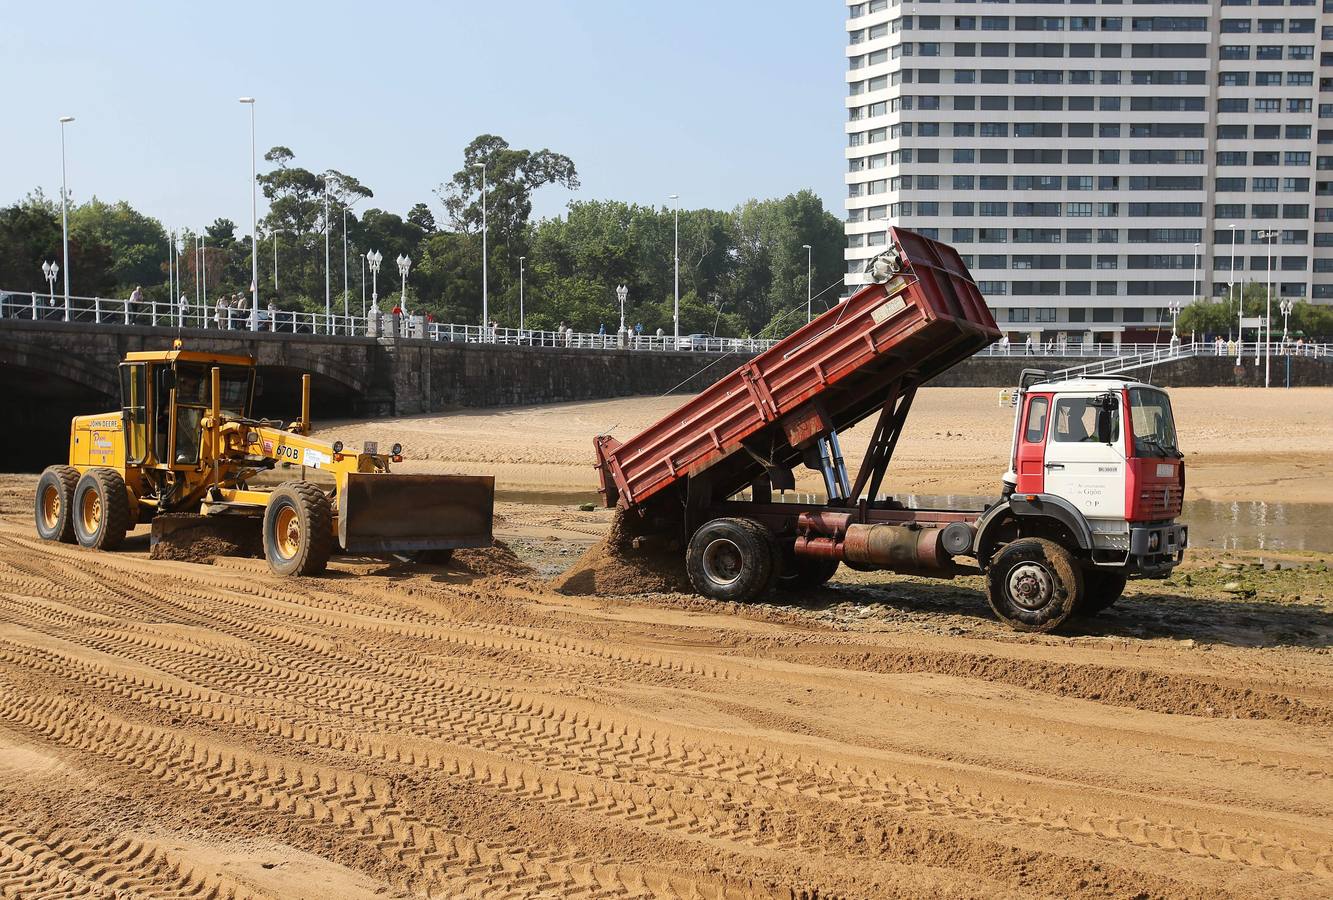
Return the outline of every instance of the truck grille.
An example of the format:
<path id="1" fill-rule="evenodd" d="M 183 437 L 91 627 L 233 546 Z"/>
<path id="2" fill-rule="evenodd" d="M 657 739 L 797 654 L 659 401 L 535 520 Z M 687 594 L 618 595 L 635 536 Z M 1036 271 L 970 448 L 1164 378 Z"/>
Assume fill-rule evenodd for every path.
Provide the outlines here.
<path id="1" fill-rule="evenodd" d="M 1174 518 L 1180 515 L 1182 504 L 1182 488 L 1176 484 L 1160 484 L 1140 490 L 1137 507 L 1138 519 L 1147 520 Z"/>

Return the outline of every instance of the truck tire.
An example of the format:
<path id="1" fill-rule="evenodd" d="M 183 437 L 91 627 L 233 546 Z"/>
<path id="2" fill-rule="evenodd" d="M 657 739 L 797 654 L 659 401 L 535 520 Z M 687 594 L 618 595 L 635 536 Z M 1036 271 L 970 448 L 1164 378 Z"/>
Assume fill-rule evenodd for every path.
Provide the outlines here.
<path id="1" fill-rule="evenodd" d="M 117 471 L 107 468 L 93 468 L 84 473 L 76 485 L 71 510 L 75 534 L 78 543 L 85 548 L 112 551 L 120 546 L 132 524 L 127 488 L 124 479 Z"/>
<path id="2" fill-rule="evenodd" d="M 988 600 L 997 617 L 1015 630 L 1029 632 L 1049 632 L 1060 626 L 1076 609 L 1084 592 L 1083 570 L 1068 550 L 1053 541 L 1035 538 L 1022 538 L 1006 545 L 997 552 L 988 570 Z"/>
<path id="3" fill-rule="evenodd" d="M 835 559 L 816 559 L 797 555 L 789 549 L 781 554 L 782 571 L 777 580 L 777 589 L 784 591 L 813 590 L 823 585 L 831 579 L 839 567 L 839 561 Z"/>
<path id="4" fill-rule="evenodd" d="M 73 507 L 75 493 L 80 477 L 78 470 L 70 466 L 51 466 L 44 471 L 39 480 L 35 497 L 35 517 L 36 531 L 41 539 L 66 543 L 75 543 Z"/>
<path id="5" fill-rule="evenodd" d="M 743 603 L 751 601 L 769 591 L 777 578 L 780 561 L 776 542 L 768 529 L 754 521 L 740 518 L 720 518 L 709 521 L 697 530 L 688 545 L 686 555 L 686 570 L 691 583 L 697 592 L 712 599 Z"/>
<path id="6" fill-rule="evenodd" d="M 1088 616 L 1095 615 L 1111 607 L 1122 595 L 1128 579 L 1123 572 L 1101 569 L 1087 569 L 1084 573 L 1084 592 L 1077 613 Z"/>
<path id="7" fill-rule="evenodd" d="M 316 486 L 307 482 L 289 482 L 274 490 L 265 511 L 263 523 L 263 549 L 271 571 L 278 576 L 309 576 L 324 572 L 333 547 L 332 514 L 328 497 Z"/>

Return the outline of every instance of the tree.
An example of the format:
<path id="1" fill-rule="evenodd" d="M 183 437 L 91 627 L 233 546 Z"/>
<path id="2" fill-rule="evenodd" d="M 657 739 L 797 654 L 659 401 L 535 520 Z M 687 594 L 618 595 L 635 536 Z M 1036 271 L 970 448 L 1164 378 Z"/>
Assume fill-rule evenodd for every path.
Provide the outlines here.
<path id="1" fill-rule="evenodd" d="M 28 195 L 21 201 L 0 209 L 0 284 L 6 288 L 43 293 L 49 288 L 41 270 L 42 262 L 59 262 L 63 269 L 60 213 L 58 204 L 37 191 Z"/>
<path id="2" fill-rule="evenodd" d="M 531 193 L 545 185 L 558 184 L 570 190 L 578 189 L 580 182 L 573 162 L 568 157 L 546 149 L 535 151 L 511 149 L 505 139 L 492 135 L 481 135 L 473 140 L 464 151 L 464 166 L 436 190 L 455 229 L 470 233 L 479 232 L 483 221 L 481 192 L 483 173 L 478 165 L 485 165 L 486 209 L 490 261 L 497 275 L 496 286 L 501 292 L 511 279 L 515 261 L 526 252 L 527 226 L 532 212 Z"/>
<path id="3" fill-rule="evenodd" d="M 137 211 L 126 202 L 106 203 L 95 197 L 74 208 L 70 214 L 70 235 L 77 238 L 85 258 L 73 257 L 78 263 L 70 274 L 99 293 L 127 293 L 137 286 L 147 287 L 164 284 L 166 280 L 167 236 L 159 221 Z M 106 268 L 98 273 L 97 257 L 106 257 Z"/>

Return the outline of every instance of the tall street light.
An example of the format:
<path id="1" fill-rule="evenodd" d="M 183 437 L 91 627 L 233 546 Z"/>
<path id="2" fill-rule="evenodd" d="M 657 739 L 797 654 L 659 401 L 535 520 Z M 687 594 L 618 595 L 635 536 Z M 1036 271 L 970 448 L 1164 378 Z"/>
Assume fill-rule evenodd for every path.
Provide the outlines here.
<path id="1" fill-rule="evenodd" d="M 1265 388 L 1270 387 L 1271 363 L 1271 317 L 1272 295 L 1272 250 L 1273 242 L 1280 233 L 1277 229 L 1271 229 L 1259 233 L 1260 237 L 1264 239 L 1267 245 L 1266 274 L 1266 313 L 1264 323 Z M 1258 347 L 1256 347 L 1256 366 L 1258 362 Z"/>
<path id="2" fill-rule="evenodd" d="M 329 217 L 329 198 L 327 177 L 324 186 L 324 194 L 323 199 L 326 260 L 325 271 L 325 284 L 326 302 L 325 306 L 326 320 L 326 333 L 331 333 L 330 327 L 331 315 L 331 294 L 330 271 L 331 260 L 330 249 L 330 239 L 331 225 Z"/>
<path id="3" fill-rule="evenodd" d="M 520 332 L 525 331 L 524 287 L 525 265 L 526 256 L 521 256 L 519 260 L 520 264 Z"/>
<path id="4" fill-rule="evenodd" d="M 372 250 L 365 253 L 365 259 L 369 266 L 372 274 L 372 304 L 371 309 L 372 313 L 378 313 L 377 275 L 382 263 L 382 254 L 377 251 Z"/>
<path id="5" fill-rule="evenodd" d="M 251 175 L 250 182 L 252 197 L 252 268 L 250 324 L 250 331 L 257 331 L 259 312 L 258 277 L 257 194 L 257 176 L 255 146 L 255 97 L 240 97 L 239 102 L 249 106 L 251 115 Z"/>
<path id="6" fill-rule="evenodd" d="M 807 260 L 808 264 L 807 271 L 807 325 L 812 319 L 812 246 L 808 244 L 804 244 L 802 248 L 807 250 Z"/>
<path id="7" fill-rule="evenodd" d="M 622 283 L 616 289 L 616 295 L 620 305 L 620 324 L 619 333 L 625 332 L 625 304 L 628 294 L 628 287 Z"/>
<path id="8" fill-rule="evenodd" d="M 483 305 L 482 318 L 483 336 L 489 326 L 488 291 L 488 235 L 486 189 L 486 163 L 476 163 L 472 166 L 481 170 L 481 196 L 483 219 L 482 227 L 483 247 Z"/>
<path id="9" fill-rule="evenodd" d="M 1236 366 L 1242 365 L 1243 341 L 1243 290 L 1237 292 L 1238 314 L 1237 347 L 1237 353 Z M 1232 248 L 1230 272 L 1230 284 L 1233 289 L 1236 285 L 1236 238 L 1235 225 L 1233 222 L 1229 227 Z"/>
<path id="10" fill-rule="evenodd" d="M 675 237 L 673 258 L 674 262 L 674 288 L 673 327 L 674 341 L 673 348 L 679 348 L 680 329 L 679 310 L 679 194 L 673 194 L 668 197 L 674 202 Z"/>
<path id="11" fill-rule="evenodd" d="M 1200 244 L 1196 242 L 1194 246 L 1192 290 L 1191 303 L 1198 299 L 1198 271 Z"/>
<path id="12" fill-rule="evenodd" d="M 345 319 L 350 319 L 349 304 L 348 252 L 347 221 L 347 213 L 351 205 L 344 202 L 342 212 L 343 252 L 344 286 L 344 313 Z M 350 334 L 350 325 L 348 328 Z"/>
<path id="13" fill-rule="evenodd" d="M 70 270 L 68 243 L 68 227 L 67 204 L 68 198 L 65 145 L 65 125 L 75 120 L 73 116 L 60 116 L 59 121 L 61 128 L 62 210 L 62 259 L 64 270 L 64 321 L 70 321 L 70 288 L 69 284 Z"/>

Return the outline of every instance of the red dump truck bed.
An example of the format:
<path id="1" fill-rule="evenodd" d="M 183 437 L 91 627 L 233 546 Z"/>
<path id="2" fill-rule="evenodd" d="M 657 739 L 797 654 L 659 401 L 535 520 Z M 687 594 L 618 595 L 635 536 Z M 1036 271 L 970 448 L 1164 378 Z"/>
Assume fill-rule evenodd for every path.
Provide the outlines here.
<path id="1" fill-rule="evenodd" d="M 890 229 L 892 244 L 885 255 L 884 283 L 868 285 L 682 405 L 678 410 L 622 443 L 606 435 L 595 438 L 600 485 L 607 506 L 635 508 L 673 488 L 695 490 L 690 481 L 702 482 L 711 502 L 722 500 L 800 462 L 816 439 L 851 426 L 913 392 L 917 386 L 999 339 L 1000 333 L 966 266 L 953 248 L 910 231 Z"/>

